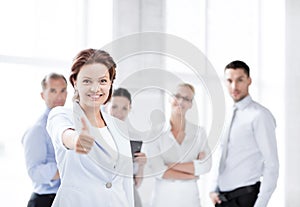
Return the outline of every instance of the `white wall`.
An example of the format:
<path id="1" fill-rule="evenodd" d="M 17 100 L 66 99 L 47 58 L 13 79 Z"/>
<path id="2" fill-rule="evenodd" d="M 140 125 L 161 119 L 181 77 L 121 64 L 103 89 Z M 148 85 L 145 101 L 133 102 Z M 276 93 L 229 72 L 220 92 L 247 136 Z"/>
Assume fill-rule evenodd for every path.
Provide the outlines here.
<path id="1" fill-rule="evenodd" d="M 284 176 L 285 186 L 284 188 L 285 192 L 285 205 L 283 206 L 290 207 L 299 206 L 300 204 L 299 198 L 300 190 L 300 180 L 299 176 L 300 172 L 299 162 L 300 152 L 299 147 L 300 143 L 299 138 L 300 131 L 299 127 L 300 119 L 300 81 L 299 83 L 300 77 L 300 55 L 299 51 L 300 45 L 300 2 L 296 0 L 286 0 L 286 51 L 286 66 L 284 80 L 282 80 L 284 83 L 284 101 L 286 128 L 284 135 L 286 156 L 284 161 L 285 172 Z"/>

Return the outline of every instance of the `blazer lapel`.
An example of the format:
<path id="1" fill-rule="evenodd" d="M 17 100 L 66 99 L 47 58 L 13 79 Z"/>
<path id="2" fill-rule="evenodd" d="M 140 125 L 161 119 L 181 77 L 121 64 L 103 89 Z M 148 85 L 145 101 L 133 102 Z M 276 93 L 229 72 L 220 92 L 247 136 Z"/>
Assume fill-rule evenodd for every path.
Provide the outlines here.
<path id="1" fill-rule="evenodd" d="M 89 128 L 90 135 L 95 138 L 95 142 L 91 150 L 88 154 L 89 157 L 99 165 L 103 167 L 107 168 L 110 170 L 112 170 L 114 166 L 114 162 L 117 158 L 117 152 L 110 147 L 106 141 L 105 143 L 105 141 L 97 128 L 92 126 L 88 120 L 84 112 L 81 108 L 79 104 L 75 101 L 73 104 L 73 110 L 74 122 L 76 131 L 81 132 L 82 127 L 81 118 L 82 117 L 85 119 L 87 124 Z"/>

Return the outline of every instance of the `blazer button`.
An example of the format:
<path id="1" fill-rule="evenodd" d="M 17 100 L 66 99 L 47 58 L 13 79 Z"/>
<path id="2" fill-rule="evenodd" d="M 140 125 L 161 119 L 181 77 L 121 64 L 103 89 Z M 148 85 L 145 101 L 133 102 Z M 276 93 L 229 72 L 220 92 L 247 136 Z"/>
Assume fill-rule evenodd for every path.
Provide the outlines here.
<path id="1" fill-rule="evenodd" d="M 112 183 L 111 182 L 107 182 L 106 184 L 106 188 L 111 188 L 112 187 Z"/>

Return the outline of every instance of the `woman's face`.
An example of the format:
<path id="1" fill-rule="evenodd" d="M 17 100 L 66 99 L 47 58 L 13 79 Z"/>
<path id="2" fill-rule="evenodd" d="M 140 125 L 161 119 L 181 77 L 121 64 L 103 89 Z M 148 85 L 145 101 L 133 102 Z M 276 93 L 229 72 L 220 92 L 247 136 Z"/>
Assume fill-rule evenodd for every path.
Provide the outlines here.
<path id="1" fill-rule="evenodd" d="M 124 121 L 127 117 L 131 107 L 130 102 L 128 99 L 128 98 L 121 96 L 113 96 L 111 99 L 111 101 L 110 114 L 115 117 L 119 119 Z"/>
<path id="2" fill-rule="evenodd" d="M 83 108 L 88 107 L 95 107 L 99 108 L 107 99 L 109 95 L 109 91 L 111 87 L 111 82 L 108 69 L 105 65 L 98 63 L 93 64 L 89 64 L 82 66 L 78 74 L 77 79 L 74 83 L 75 87 L 78 91 L 80 101 L 79 103 Z"/>
<path id="3" fill-rule="evenodd" d="M 192 107 L 192 102 L 194 95 L 193 91 L 188 87 L 184 86 L 179 86 L 177 89 L 176 94 L 174 94 L 174 98 L 173 98 L 171 103 L 172 107 L 172 113 L 177 114 L 183 116 L 185 115 L 186 111 Z"/>

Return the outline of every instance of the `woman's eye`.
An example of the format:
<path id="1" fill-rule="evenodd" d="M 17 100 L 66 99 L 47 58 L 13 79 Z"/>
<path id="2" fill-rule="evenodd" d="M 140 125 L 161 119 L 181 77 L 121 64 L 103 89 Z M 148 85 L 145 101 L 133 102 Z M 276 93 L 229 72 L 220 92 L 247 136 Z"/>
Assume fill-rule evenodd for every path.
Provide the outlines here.
<path id="1" fill-rule="evenodd" d="M 84 82 L 82 83 L 87 84 L 91 82 L 91 81 L 86 79 L 82 81 Z"/>
<path id="2" fill-rule="evenodd" d="M 108 81 L 105 79 L 101 79 L 100 82 L 100 84 L 107 84 Z"/>

